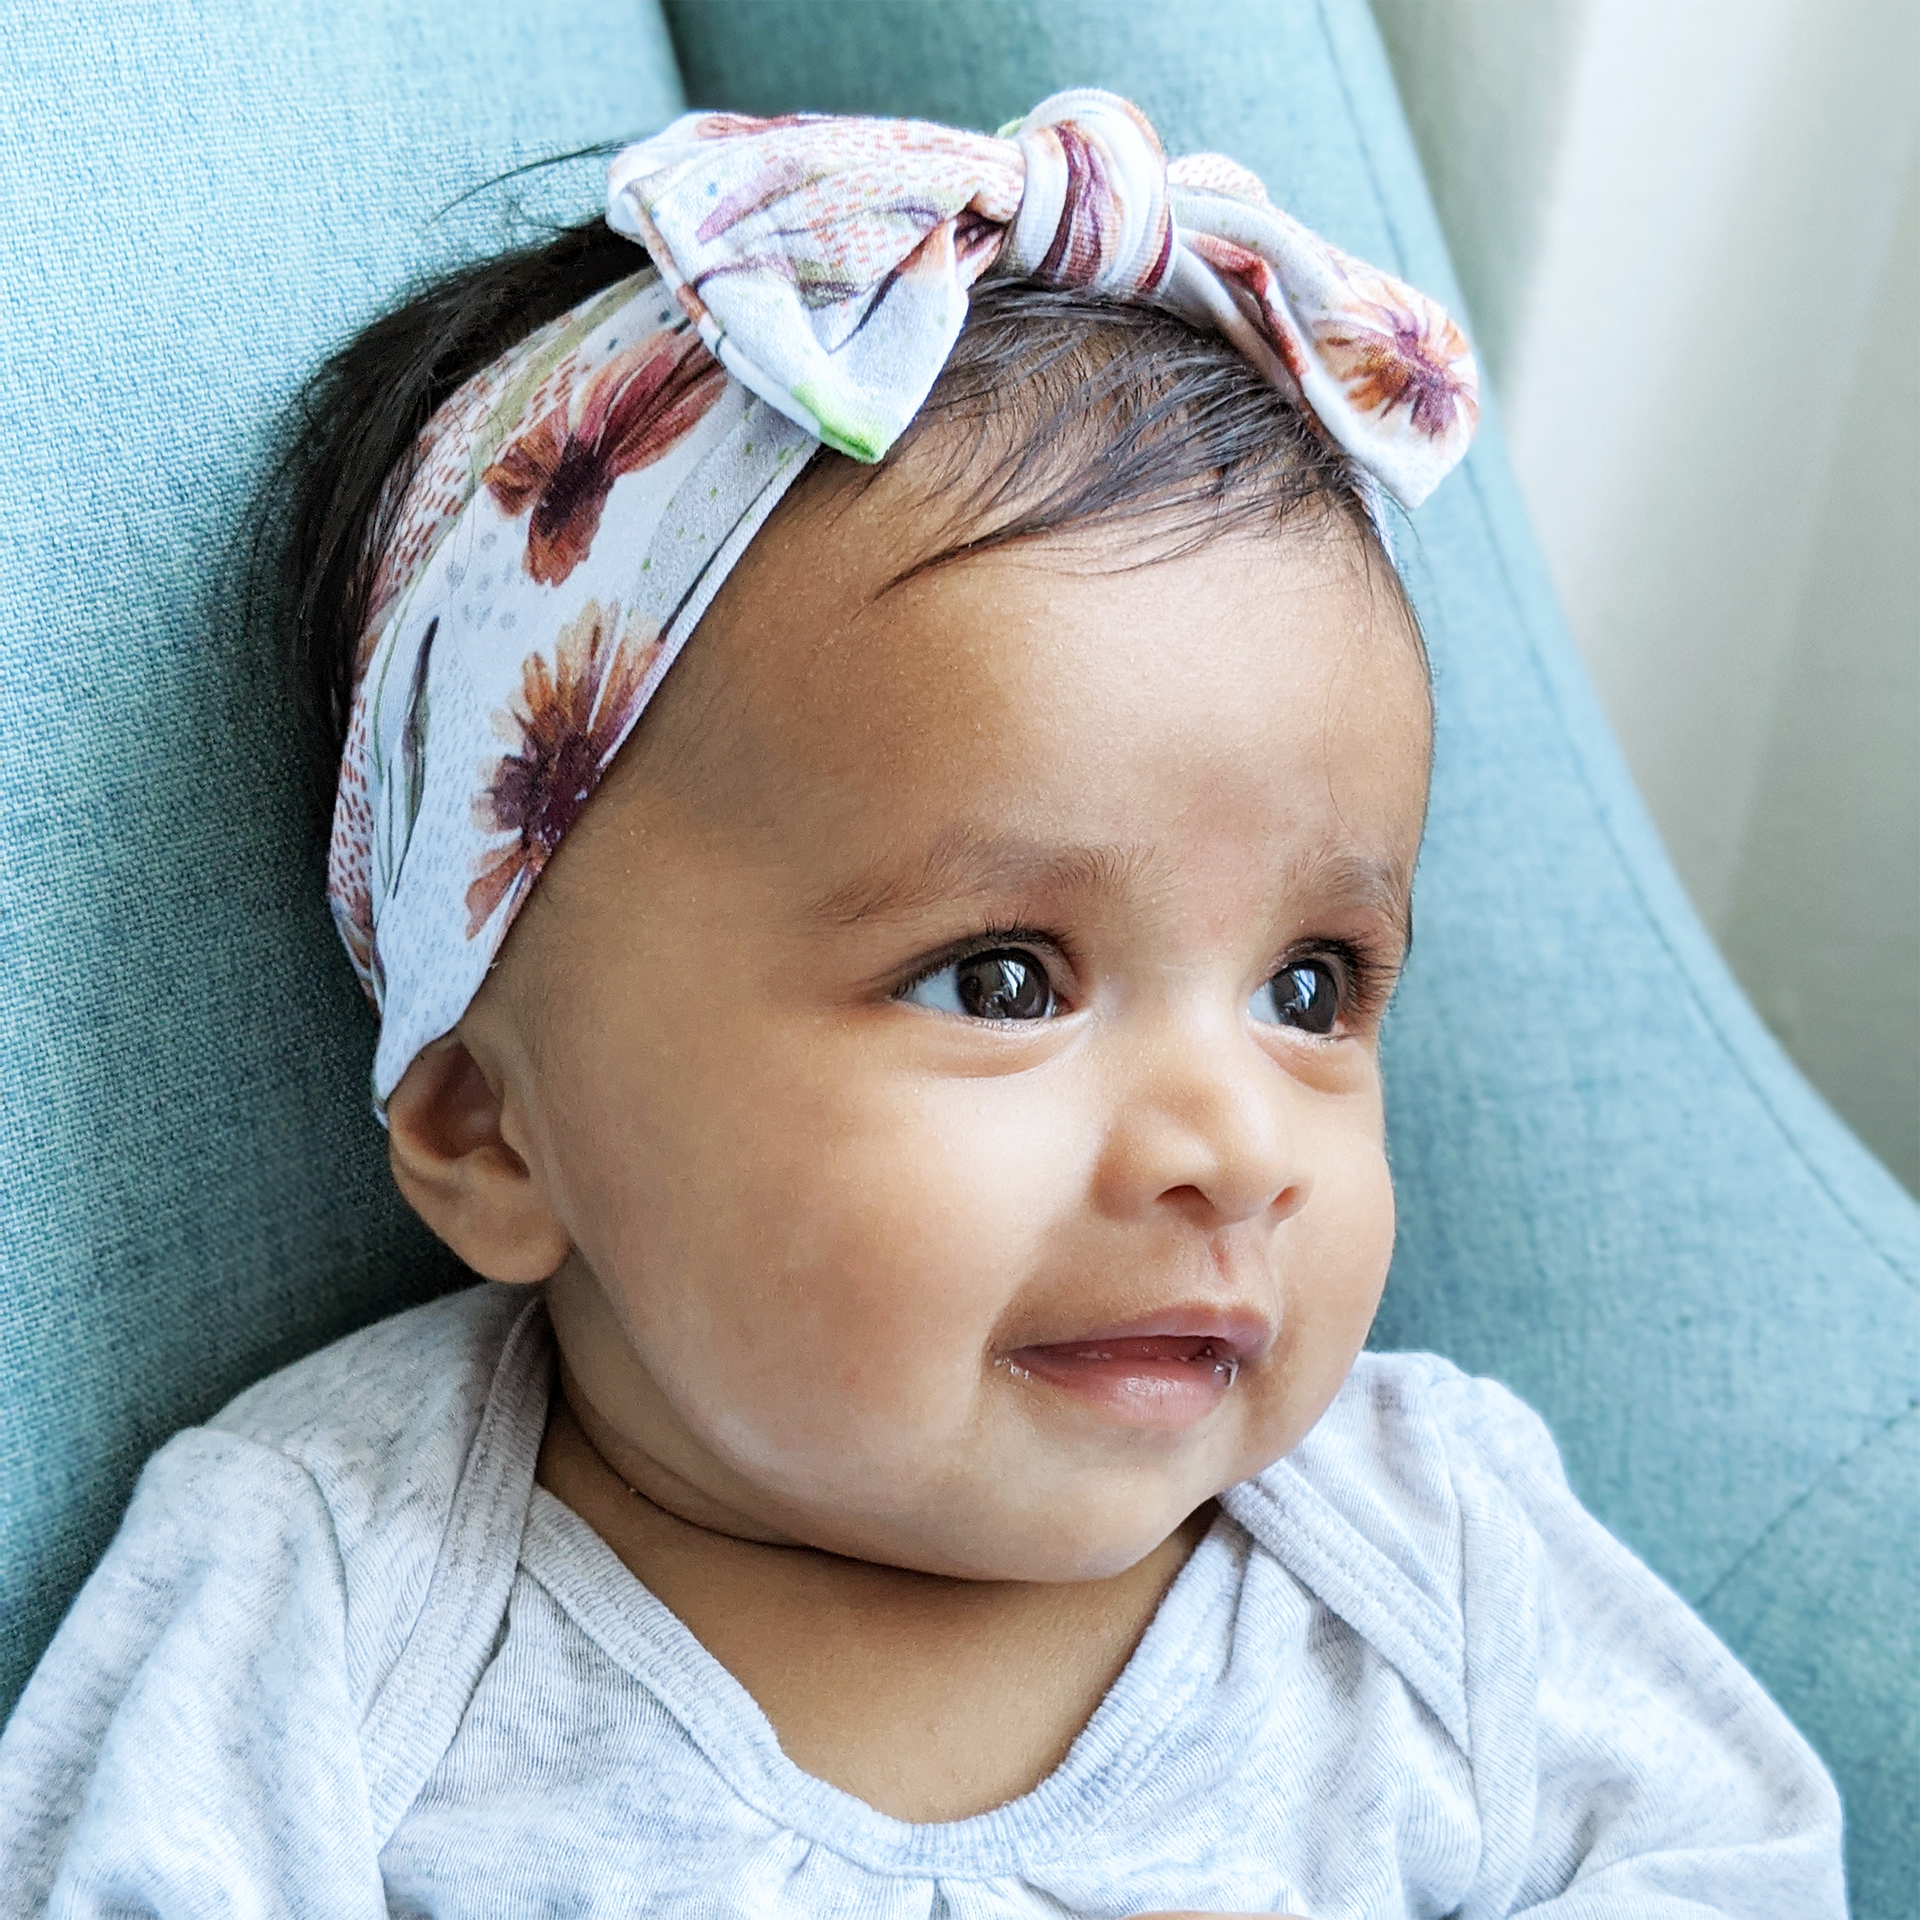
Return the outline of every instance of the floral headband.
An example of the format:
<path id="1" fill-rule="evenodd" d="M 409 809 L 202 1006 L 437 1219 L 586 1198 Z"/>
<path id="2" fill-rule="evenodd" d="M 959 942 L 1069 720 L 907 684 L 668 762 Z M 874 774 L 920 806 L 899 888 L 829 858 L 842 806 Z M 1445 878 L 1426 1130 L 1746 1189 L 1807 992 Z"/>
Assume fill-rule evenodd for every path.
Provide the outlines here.
<path id="1" fill-rule="evenodd" d="M 607 222 L 645 247 L 652 263 L 531 335 L 457 391 L 430 421 L 375 580 L 359 657 L 329 856 L 329 900 L 344 943 L 382 1021 L 373 1074 L 377 1112 L 418 1052 L 458 1024 L 539 875 L 732 567 L 819 444 L 877 462 L 924 403 L 965 321 L 970 286 L 992 265 L 1042 285 L 1089 289 L 1158 305 L 1228 339 L 1392 497 L 1416 506 L 1463 456 L 1477 420 L 1477 380 L 1470 349 L 1446 313 L 1418 292 L 1342 253 L 1273 206 L 1252 174 L 1216 154 L 1168 161 L 1139 110 L 1103 91 L 1058 93 L 997 137 L 910 121 L 691 114 L 611 162 Z"/>

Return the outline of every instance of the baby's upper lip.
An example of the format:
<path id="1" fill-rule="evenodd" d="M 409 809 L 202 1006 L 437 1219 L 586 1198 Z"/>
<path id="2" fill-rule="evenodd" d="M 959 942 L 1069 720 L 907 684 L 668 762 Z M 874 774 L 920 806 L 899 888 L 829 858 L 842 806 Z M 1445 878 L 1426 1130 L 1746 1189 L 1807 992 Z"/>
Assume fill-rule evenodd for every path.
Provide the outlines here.
<path id="1" fill-rule="evenodd" d="M 1262 1358 L 1274 1340 L 1274 1329 L 1268 1317 L 1254 1309 L 1197 1303 L 1170 1307 L 1148 1315 L 1049 1340 L 1023 1343 L 1015 1352 L 1047 1348 L 1084 1348 L 1128 1341 L 1164 1339 L 1205 1341 L 1220 1349 L 1220 1355 L 1244 1365 Z"/>

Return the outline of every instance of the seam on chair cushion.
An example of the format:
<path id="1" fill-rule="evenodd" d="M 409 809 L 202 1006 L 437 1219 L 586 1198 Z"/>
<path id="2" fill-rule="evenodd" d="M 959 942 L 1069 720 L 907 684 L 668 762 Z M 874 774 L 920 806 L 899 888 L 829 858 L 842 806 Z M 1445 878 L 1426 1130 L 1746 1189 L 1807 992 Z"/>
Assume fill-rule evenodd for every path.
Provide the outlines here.
<path id="1" fill-rule="evenodd" d="M 1387 195 L 1382 186 L 1365 118 L 1358 111 L 1339 41 L 1328 19 L 1325 0 L 1316 0 L 1315 16 L 1332 68 L 1339 80 L 1342 101 L 1349 123 L 1355 131 L 1373 200 L 1392 247 L 1392 270 L 1398 277 L 1408 277 L 1407 252 Z"/>
<path id="2" fill-rule="evenodd" d="M 1721 1049 L 1773 1125 L 1778 1137 L 1866 1248 L 1907 1288 L 1920 1294 L 1920 1277 L 1864 1220 L 1819 1165 L 1747 1057 L 1747 1049 L 1726 1030 L 1695 971 L 1672 941 L 1664 918 L 1645 891 L 1636 864 L 1616 833 L 1614 820 L 1586 754 L 1572 727 L 1516 582 L 1473 457 L 1462 468 L 1507 602 L 1525 639 L 1525 649 L 1555 717 L 1562 738 L 1618 866 L 1667 959 L 1686 983 L 1688 996 Z M 1356 134 L 1376 212 L 1392 244 L 1394 272 L 1407 274 L 1407 249 L 1381 181 L 1365 117 L 1357 109 L 1341 43 L 1328 18 L 1326 0 L 1316 0 L 1315 18 L 1331 65 L 1339 80 L 1344 108 Z"/>
<path id="3" fill-rule="evenodd" d="M 1803 1509 L 1862 1454 L 1877 1445 L 1902 1424 L 1920 1416 L 1920 1399 L 1916 1399 L 1881 1423 L 1878 1427 L 1821 1472 L 1816 1479 L 1774 1517 L 1701 1596 L 1691 1602 L 1697 1612 L 1705 1613 L 1723 1589 Z"/>

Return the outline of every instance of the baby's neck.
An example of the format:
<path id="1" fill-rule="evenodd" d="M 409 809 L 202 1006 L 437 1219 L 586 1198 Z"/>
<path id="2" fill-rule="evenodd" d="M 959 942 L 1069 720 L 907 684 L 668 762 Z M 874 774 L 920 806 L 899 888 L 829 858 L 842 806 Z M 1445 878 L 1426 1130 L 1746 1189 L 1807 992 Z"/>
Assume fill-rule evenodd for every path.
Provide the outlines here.
<path id="1" fill-rule="evenodd" d="M 576 1512 L 756 1700 L 794 1764 L 897 1818 L 920 1822 L 955 1820 L 988 1810 L 1030 1790 L 1055 1768 L 1121 1671 L 1171 1583 L 1212 1521 L 1211 1502 L 1133 1568 L 1106 1580 L 1057 1584 L 957 1580 L 786 1545 L 767 1545 L 688 1523 L 634 1492 L 597 1452 L 558 1392 L 538 1462 L 538 1482 Z"/>

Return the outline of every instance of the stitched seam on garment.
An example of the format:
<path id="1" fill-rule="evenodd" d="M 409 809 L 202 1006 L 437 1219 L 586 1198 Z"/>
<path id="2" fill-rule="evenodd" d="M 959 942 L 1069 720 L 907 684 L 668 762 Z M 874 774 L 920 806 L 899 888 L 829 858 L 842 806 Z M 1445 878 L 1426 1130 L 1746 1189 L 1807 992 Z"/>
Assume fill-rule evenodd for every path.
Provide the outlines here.
<path id="1" fill-rule="evenodd" d="M 1268 1474 L 1288 1479 L 1285 1499 L 1263 1478 L 1242 1483 L 1222 1496 L 1222 1503 L 1315 1597 L 1388 1662 L 1433 1713 L 1463 1755 L 1471 1762 L 1471 1731 L 1465 1704 L 1465 1647 L 1463 1623 L 1451 1618 L 1355 1529 L 1290 1461 L 1281 1461 Z M 1251 1509 L 1272 1524 L 1263 1529 Z"/>
<path id="2" fill-rule="evenodd" d="M 355 1687 L 348 1654 L 348 1588 L 344 1556 L 340 1545 L 334 1512 L 318 1479 L 304 1462 L 279 1448 L 250 1435 L 211 1425 L 182 1429 L 166 1445 L 190 1435 L 211 1440 L 269 1460 L 282 1476 L 300 1484 L 324 1519 L 327 1541 L 330 1549 L 334 1582 L 340 1599 L 339 1627 L 341 1672 L 350 1696 Z M 356 1743 L 363 1781 L 370 1784 L 372 1773 L 363 1739 Z M 76 1911 L 80 1893 L 70 1888 L 60 1911 Z"/>
<path id="3" fill-rule="evenodd" d="M 701 1697 L 702 1677 L 673 1645 L 654 1642 L 650 1662 L 631 1659 L 621 1643 L 626 1636 L 604 1633 L 591 1616 L 599 1604 L 617 1612 L 618 1604 L 592 1587 L 559 1586 L 523 1559 L 520 1568 L 606 1657 L 646 1690 L 683 1731 L 727 1790 L 774 1826 L 864 1871 L 972 1883 L 998 1880 L 1051 1866 L 1069 1858 L 1073 1849 L 1129 1813 L 1126 1800 L 1136 1779 L 1151 1769 L 1205 1678 L 1183 1661 L 1177 1663 L 1178 1683 L 1162 1685 L 1154 1715 L 1139 1714 L 1115 1747 L 1089 1768 L 1076 1798 L 1064 1807 L 1031 1808 L 1061 1769 L 1003 1806 L 961 1822 L 932 1823 L 928 1828 L 895 1819 L 798 1768 L 805 1804 L 799 1805 L 753 1762 L 765 1757 L 747 1750 L 748 1769 L 727 1761 L 740 1753 L 734 1745 L 718 1756 L 705 1730 L 658 1683 L 660 1675 L 673 1675 L 695 1700 Z M 854 1821 L 886 1823 L 898 1836 L 877 1835 L 879 1846 L 863 1845 L 864 1836 L 832 1831 L 814 1817 L 833 1803 L 829 1795 L 848 1801 Z M 977 1851 L 990 1856 L 982 1863 L 957 1863 L 942 1852 L 943 1836 L 952 1826 L 982 1822 Z M 930 1832 L 932 1841 L 916 1848 L 914 1838 Z M 611 1555 L 612 1550 L 587 1528 L 596 1545 Z M 768 1738 L 779 1748 L 769 1723 Z"/>
<path id="4" fill-rule="evenodd" d="M 528 1345 L 543 1346 L 548 1337 L 542 1300 L 537 1295 L 517 1318 L 498 1359 L 479 1424 L 456 1488 L 427 1594 L 413 1628 L 362 1722 L 361 1744 L 368 1776 L 370 1819 L 378 1844 L 384 1846 L 448 1747 L 491 1655 L 518 1564 L 520 1535 L 532 1487 L 538 1435 L 528 1444 L 526 1427 L 544 1420 L 549 1370 L 526 1358 Z M 489 1529 L 503 1507 L 511 1509 L 517 1494 L 520 1523 L 509 1542 L 488 1539 Z"/>
<path id="5" fill-rule="evenodd" d="M 1465 1460 L 1476 1462 L 1509 1497 L 1496 1508 L 1469 1499 L 1462 1487 L 1463 1437 L 1457 1425 L 1435 1418 L 1435 1424 L 1457 1510 L 1458 1600 L 1463 1627 L 1462 1704 L 1469 1735 L 1477 1741 L 1483 1726 L 1500 1718 L 1490 1697 L 1498 1687 L 1512 1688 L 1518 1661 L 1512 1644 L 1489 1646 L 1483 1632 L 1469 1650 L 1465 1644 L 1467 1589 L 1486 1531 L 1498 1529 L 1531 1560 L 1543 1544 L 1537 1532 L 1514 1510 L 1513 1497 L 1498 1463 L 1479 1447 L 1464 1449 Z M 1534 1809 L 1516 1807 L 1511 1796 L 1493 1789 L 1493 1769 L 1468 1764 L 1476 1822 L 1476 1855 L 1469 1897 L 1454 1920 L 1504 1920 L 1533 1844 Z M 1431 1384 L 1433 1399 L 1448 1398 L 1472 1411 L 1488 1383 L 1463 1374 Z M 1524 1409 L 1548 1450 L 1561 1488 L 1570 1495 L 1549 1430 L 1532 1408 Z M 1494 1612 L 1501 1629 L 1511 1634 L 1514 1616 L 1510 1599 Z M 1529 1694 L 1538 1683 L 1538 1661 L 1529 1661 Z M 1495 1876 L 1494 1887 L 1486 1889 L 1490 1871 Z"/>

